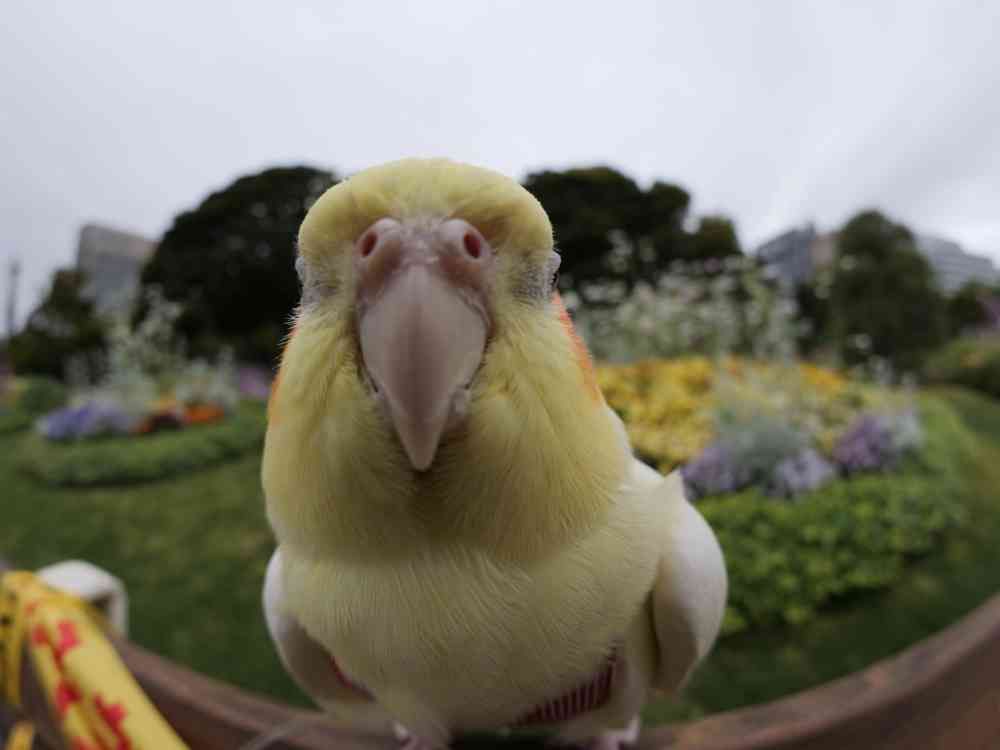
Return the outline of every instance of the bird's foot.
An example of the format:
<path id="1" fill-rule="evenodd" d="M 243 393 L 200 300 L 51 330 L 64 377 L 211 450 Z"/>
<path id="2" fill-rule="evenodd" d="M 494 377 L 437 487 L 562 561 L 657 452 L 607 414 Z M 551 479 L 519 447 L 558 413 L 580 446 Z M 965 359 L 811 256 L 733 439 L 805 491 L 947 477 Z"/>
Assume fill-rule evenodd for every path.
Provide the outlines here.
<path id="1" fill-rule="evenodd" d="M 636 715 L 624 729 L 607 730 L 596 735 L 585 744 L 585 750 L 620 750 L 625 746 L 634 745 L 638 739 L 640 730 L 640 719 Z"/>
<path id="2" fill-rule="evenodd" d="M 413 734 L 404 726 L 397 722 L 393 722 L 393 734 L 396 740 L 400 743 L 399 750 L 439 750 L 439 748 Z"/>

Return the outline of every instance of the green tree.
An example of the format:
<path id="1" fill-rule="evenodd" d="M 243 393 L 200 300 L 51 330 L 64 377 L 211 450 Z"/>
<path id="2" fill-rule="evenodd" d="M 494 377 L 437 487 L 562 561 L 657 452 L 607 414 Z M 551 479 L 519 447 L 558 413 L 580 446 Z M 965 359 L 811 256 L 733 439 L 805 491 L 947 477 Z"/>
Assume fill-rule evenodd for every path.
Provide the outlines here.
<path id="1" fill-rule="evenodd" d="M 985 302 L 994 295 L 994 290 L 982 282 L 970 281 L 965 284 L 948 299 L 947 306 L 949 333 L 956 336 L 985 324 L 989 321 L 989 316 Z"/>
<path id="2" fill-rule="evenodd" d="M 61 379 L 65 377 L 67 364 L 75 358 L 90 369 L 97 366 L 105 346 L 105 326 L 95 311 L 94 302 L 82 294 L 86 281 L 86 275 L 77 270 L 66 269 L 55 271 L 49 292 L 29 317 L 22 331 L 11 337 L 8 344 L 8 354 L 16 372 L 46 375 Z"/>
<path id="3" fill-rule="evenodd" d="M 588 303 L 611 303 L 629 293 L 640 280 L 653 280 L 674 261 L 687 258 L 690 239 L 683 227 L 690 201 L 689 193 L 678 186 L 658 181 L 645 191 L 631 178 L 608 166 L 531 173 L 524 180 L 524 186 L 539 199 L 552 221 L 557 245 L 563 254 L 560 285 L 563 290 L 573 289 Z M 610 287 L 617 289 L 614 296 L 606 299 L 601 293 Z"/>
<path id="4" fill-rule="evenodd" d="M 858 362 L 870 354 L 885 358 L 898 370 L 917 371 L 926 354 L 944 341 L 946 334 L 946 312 L 944 296 L 938 290 L 930 264 L 915 248 L 912 234 L 904 225 L 895 223 L 877 211 L 864 211 L 849 220 L 838 235 L 838 258 L 830 292 L 830 331 L 848 363 Z"/>
<path id="5" fill-rule="evenodd" d="M 688 255 L 688 260 L 702 261 L 743 255 L 733 222 L 725 216 L 709 215 L 701 218 L 696 229 L 690 239 Z"/>
<path id="6" fill-rule="evenodd" d="M 799 346 L 802 355 L 822 357 L 829 353 L 830 340 L 829 336 L 831 308 L 829 290 L 814 282 L 799 284 L 795 289 L 794 294 L 799 316 L 808 326 L 799 337 Z"/>
<path id="7" fill-rule="evenodd" d="M 158 286 L 167 299 L 183 304 L 183 312 L 177 323 L 178 330 L 187 340 L 193 354 L 213 355 L 221 344 L 232 345 L 240 358 L 269 363 L 275 359 L 291 313 L 300 293 L 294 266 L 296 230 L 312 203 L 337 180 L 333 173 L 308 167 L 271 168 L 239 179 L 227 187 L 208 196 L 196 209 L 177 215 L 142 274 L 142 286 Z"/>

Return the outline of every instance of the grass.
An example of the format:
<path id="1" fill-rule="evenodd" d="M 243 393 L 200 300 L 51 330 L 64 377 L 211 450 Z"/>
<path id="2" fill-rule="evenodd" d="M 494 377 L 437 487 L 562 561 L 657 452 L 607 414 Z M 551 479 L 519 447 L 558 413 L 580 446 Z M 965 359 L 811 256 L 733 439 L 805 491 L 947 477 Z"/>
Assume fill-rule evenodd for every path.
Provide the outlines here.
<path id="1" fill-rule="evenodd" d="M 265 517 L 259 476 L 260 456 L 255 450 L 237 460 L 168 480 L 114 488 L 68 489 L 43 485 L 18 469 L 18 448 L 23 435 L 0 435 L 0 479 L 4 484 L 0 537 L 0 555 L 22 567 L 34 568 L 63 559 L 82 558 L 108 569 L 123 579 L 130 594 L 131 637 L 142 645 L 200 671 L 257 691 L 306 703 L 281 668 L 266 633 L 261 614 L 260 593 L 266 563 L 274 545 Z"/>
<path id="2" fill-rule="evenodd" d="M 124 487 L 69 489 L 42 485 L 17 469 L 16 450 L 24 435 L 0 435 L 0 479 L 4 484 L 3 522 L 0 526 L 0 555 L 28 568 L 74 557 L 87 559 L 123 577 L 131 597 L 132 638 L 142 645 L 207 674 L 280 699 L 307 704 L 277 662 L 263 624 L 259 601 L 264 568 L 274 544 L 265 520 L 257 453 L 174 479 Z M 833 679 L 889 655 L 953 622 L 1000 588 L 1000 497 L 1000 403 L 958 389 L 939 393 L 978 437 L 974 455 L 964 457 L 970 481 L 963 500 L 974 522 L 951 534 L 931 554 L 913 562 L 893 589 L 839 600 L 808 625 L 758 630 L 724 639 L 696 676 L 684 700 L 674 704 L 652 703 L 646 715 L 651 722 L 692 717 L 774 698 Z"/>

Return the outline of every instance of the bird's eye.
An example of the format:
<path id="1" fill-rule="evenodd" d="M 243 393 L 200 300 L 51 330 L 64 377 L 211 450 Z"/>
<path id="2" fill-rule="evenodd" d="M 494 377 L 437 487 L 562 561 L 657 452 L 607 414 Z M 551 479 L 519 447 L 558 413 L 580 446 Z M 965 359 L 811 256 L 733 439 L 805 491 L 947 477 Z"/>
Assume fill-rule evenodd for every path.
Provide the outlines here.
<path id="1" fill-rule="evenodd" d="M 553 291 L 557 290 L 558 286 L 559 276 L 559 271 L 557 268 L 552 275 L 550 287 Z"/>

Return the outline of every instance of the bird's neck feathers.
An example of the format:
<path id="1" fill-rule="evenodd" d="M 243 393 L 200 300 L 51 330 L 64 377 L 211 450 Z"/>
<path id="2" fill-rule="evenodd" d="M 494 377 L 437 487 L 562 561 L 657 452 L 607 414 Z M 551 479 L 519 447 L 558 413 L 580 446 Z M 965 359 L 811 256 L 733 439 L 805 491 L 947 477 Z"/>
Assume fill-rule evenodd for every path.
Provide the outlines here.
<path id="1" fill-rule="evenodd" d="M 624 434 L 596 386 L 589 359 L 556 296 L 545 316 L 536 309 L 506 310 L 504 327 L 491 344 L 475 382 L 466 422 L 444 440 L 430 471 L 414 472 L 389 425 L 357 376 L 358 356 L 346 323 L 303 318 L 288 346 L 273 399 L 263 469 L 269 514 L 280 542 L 299 546 L 305 554 L 355 557 L 409 555 L 428 545 L 484 548 L 503 559 L 533 559 L 599 526 L 624 478 L 631 455 Z"/>

